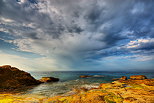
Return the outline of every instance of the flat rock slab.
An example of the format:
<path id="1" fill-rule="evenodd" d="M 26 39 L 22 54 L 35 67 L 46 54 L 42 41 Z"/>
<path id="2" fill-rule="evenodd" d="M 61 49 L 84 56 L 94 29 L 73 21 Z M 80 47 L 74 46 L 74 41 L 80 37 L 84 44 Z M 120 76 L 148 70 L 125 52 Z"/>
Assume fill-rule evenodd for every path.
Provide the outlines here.
<path id="1" fill-rule="evenodd" d="M 55 82 L 59 81 L 59 78 L 49 77 L 43 77 L 38 81 L 45 82 Z"/>

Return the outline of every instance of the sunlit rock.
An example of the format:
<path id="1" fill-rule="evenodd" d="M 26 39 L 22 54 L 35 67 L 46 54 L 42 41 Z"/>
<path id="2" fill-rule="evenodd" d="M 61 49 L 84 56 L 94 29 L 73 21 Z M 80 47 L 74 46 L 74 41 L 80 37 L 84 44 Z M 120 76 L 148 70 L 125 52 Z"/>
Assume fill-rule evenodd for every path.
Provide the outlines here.
<path id="1" fill-rule="evenodd" d="M 144 75 L 134 75 L 130 76 L 130 79 L 137 80 L 141 80 L 146 79 L 148 78 Z"/>
<path id="2" fill-rule="evenodd" d="M 38 81 L 45 82 L 55 82 L 59 81 L 59 78 L 49 77 L 43 77 Z"/>

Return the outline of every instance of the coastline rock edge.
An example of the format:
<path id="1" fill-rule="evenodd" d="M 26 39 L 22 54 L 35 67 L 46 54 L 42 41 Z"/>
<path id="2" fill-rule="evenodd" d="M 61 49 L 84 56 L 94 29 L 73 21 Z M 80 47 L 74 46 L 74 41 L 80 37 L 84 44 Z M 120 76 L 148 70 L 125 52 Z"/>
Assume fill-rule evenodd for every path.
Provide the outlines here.
<path id="1" fill-rule="evenodd" d="M 3 65 L 5 66 L 0 66 L 0 86 L 1 90 L 4 89 L 15 89 L 28 86 L 37 85 L 41 83 L 41 82 L 37 80 L 28 73 L 24 71 L 20 70 L 19 69 L 15 67 L 11 67 L 10 65 Z"/>

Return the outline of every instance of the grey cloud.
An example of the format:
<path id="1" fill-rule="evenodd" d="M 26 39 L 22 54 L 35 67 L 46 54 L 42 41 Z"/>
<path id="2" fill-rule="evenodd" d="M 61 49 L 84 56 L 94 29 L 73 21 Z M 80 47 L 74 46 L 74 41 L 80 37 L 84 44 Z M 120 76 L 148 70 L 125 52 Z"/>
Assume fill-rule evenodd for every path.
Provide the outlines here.
<path id="1" fill-rule="evenodd" d="M 143 43 L 142 46 L 136 49 L 124 49 L 120 43 L 126 44 L 130 41 L 135 40 L 139 38 L 154 38 L 154 14 L 153 16 L 154 9 L 153 5 L 154 1 L 152 0 L 147 1 L 143 0 L 132 0 L 134 1 L 126 0 L 64 0 L 53 0 L 47 1 L 39 0 L 35 1 L 31 0 L 22 4 L 17 3 L 16 0 L 0 0 L 0 18 L 2 17 L 14 20 L 14 23 L 10 24 L 4 22 L 0 24 L 0 28 L 4 28 L 8 30 L 8 32 L 16 36 L 21 40 L 29 41 L 29 44 L 32 49 L 31 51 L 40 54 L 53 57 L 55 54 L 54 58 L 62 62 L 66 62 L 70 65 L 75 65 L 77 62 L 81 64 L 84 63 L 84 60 L 91 59 L 98 59 L 106 56 L 117 55 L 122 55 L 133 54 L 132 52 L 136 50 L 149 51 L 153 49 L 153 44 L 147 44 Z M 18 45 L 19 49 L 22 50 L 23 48 Z M 27 43 L 22 42 L 22 46 Z"/>

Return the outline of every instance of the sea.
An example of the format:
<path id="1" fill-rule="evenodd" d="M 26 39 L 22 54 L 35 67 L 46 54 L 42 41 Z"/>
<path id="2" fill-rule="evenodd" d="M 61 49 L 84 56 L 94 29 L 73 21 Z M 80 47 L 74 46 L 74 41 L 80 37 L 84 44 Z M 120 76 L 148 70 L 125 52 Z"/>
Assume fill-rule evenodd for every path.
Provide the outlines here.
<path id="1" fill-rule="evenodd" d="M 109 83 L 113 81 L 112 79 L 116 78 L 120 78 L 122 76 L 127 76 L 128 78 L 132 75 L 144 75 L 148 77 L 146 78 L 154 78 L 154 73 L 152 72 L 112 72 L 94 71 L 47 71 L 43 72 L 30 72 L 31 75 L 36 79 L 40 79 L 42 77 L 55 77 L 60 79 L 61 80 L 57 82 L 45 83 L 41 84 L 32 88 L 32 89 L 27 90 L 25 94 L 31 94 L 44 96 L 53 97 L 51 96 L 63 95 L 73 90 L 74 89 L 81 88 L 85 88 L 89 89 L 92 88 L 96 88 L 102 83 Z M 80 78 L 81 75 L 90 75 L 93 77 L 84 78 Z"/>

